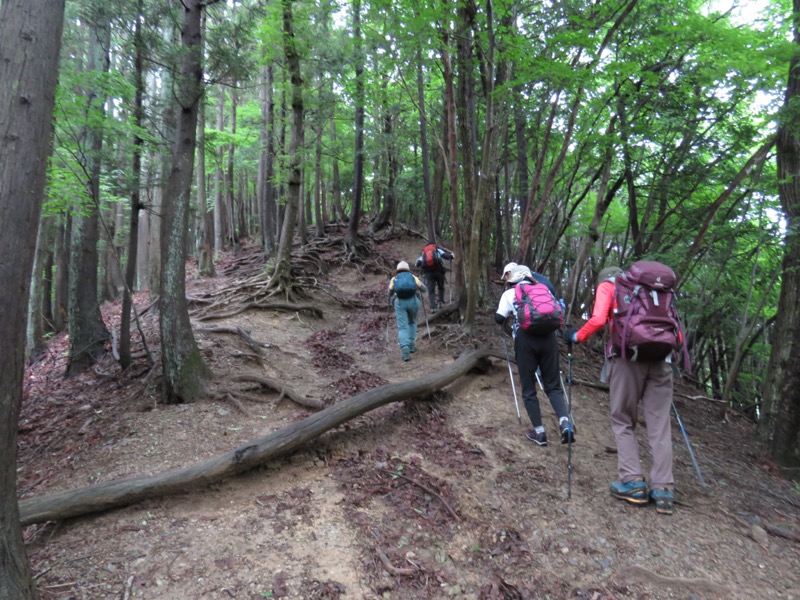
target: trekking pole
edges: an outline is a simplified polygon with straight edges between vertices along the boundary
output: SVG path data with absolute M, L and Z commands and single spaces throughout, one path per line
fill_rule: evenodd
M 429 340 L 432 340 L 431 334 L 429 326 L 427 312 L 425 306 L 424 299 L 423 299 L 418 295 L 421 304 L 423 309 L 423 313 L 425 317 L 426 327 Z
M 502 340 L 503 339 L 509 373 L 516 409 L 519 424 L 521 425 L 521 416 L 518 399 L 516 391 L 515 384 L 511 367 L 510 362 L 510 358 L 506 341 L 505 336 L 502 336 Z
M 540 374 L 540 370 L 536 370 L 535 375 L 536 379 L 539 386 L 543 393 L 545 391 L 542 382 Z
M 386 320 L 386 343 L 388 347 L 389 341 L 389 330 L 391 318 Z M 389 306 L 391 312 L 392 308 L 391 302 Z
M 678 424 L 686 443 L 689 454 L 694 468 L 702 488 L 706 489 L 707 487 L 698 465 L 693 449 L 682 421 L 677 410 L 674 400 L 672 403 L 672 407 Z
M 572 374 L 572 345 L 570 342 L 567 347 L 568 371 L 567 380 L 568 384 L 567 391 L 567 404 L 569 419 L 570 434 L 568 437 L 568 501 L 571 497 L 572 463 L 572 444 L 574 429 L 574 424 L 572 415 L 571 398 Z M 563 386 L 563 378 L 562 380 L 562 388 Z

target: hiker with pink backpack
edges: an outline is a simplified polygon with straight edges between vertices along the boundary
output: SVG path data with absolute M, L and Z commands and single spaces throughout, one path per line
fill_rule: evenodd
M 569 344 L 586 342 L 592 335 L 608 326 L 609 334 L 606 346 L 606 363 L 602 372 L 608 375 L 611 425 L 616 439 L 618 463 L 618 480 L 611 483 L 610 492 L 613 497 L 635 504 L 654 502 L 658 513 L 672 515 L 674 493 L 673 460 L 670 415 L 673 393 L 673 360 L 682 347 L 685 363 L 688 367 L 688 353 L 683 342 L 685 337 L 675 308 L 674 293 L 675 275 L 671 268 L 656 261 L 637 261 L 625 273 L 620 267 L 607 267 L 599 272 L 591 319 L 579 329 L 568 327 L 562 338 Z M 640 402 L 644 415 L 648 440 L 652 453 L 652 464 L 647 481 L 640 461 L 636 435 L 637 415 Z
M 522 394 L 526 411 L 533 427 L 526 432 L 526 437 L 541 447 L 549 444 L 536 391 L 536 378 L 537 370 L 541 371 L 541 384 L 557 416 L 562 444 L 575 442 L 574 429 L 570 421 L 560 378 L 559 353 L 557 331 L 563 324 L 563 309 L 557 298 L 556 290 L 548 278 L 530 270 L 527 266 L 510 263 L 504 270 L 502 278 L 507 288 L 501 297 L 495 316 L 496 323 L 503 325 L 510 316 L 513 320 L 512 329 L 517 366 L 522 386 Z

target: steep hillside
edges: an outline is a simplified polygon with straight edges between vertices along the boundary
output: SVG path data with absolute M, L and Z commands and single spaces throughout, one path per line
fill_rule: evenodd
M 695 450 L 708 489 L 701 488 L 679 429 L 673 426 L 677 482 L 675 515 L 658 516 L 652 506 L 632 507 L 609 497 L 608 486 L 615 472 L 614 440 L 608 425 L 606 392 L 597 387 L 601 354 L 590 346 L 575 348 L 572 401 L 577 431 L 571 485 L 568 491 L 568 448 L 557 443 L 541 449 L 525 439 L 526 419 L 518 422 L 506 361 L 493 359 L 490 369 L 472 373 L 431 398 L 415 398 L 382 407 L 330 431 L 303 450 L 231 480 L 98 515 L 28 527 L 26 534 L 37 583 L 44 599 L 94 599 L 304 598 L 308 599 L 525 598 L 800 598 L 800 497 L 794 484 L 778 478 L 755 439 L 752 425 L 740 416 L 722 424 L 716 403 L 686 399 L 697 393 L 679 384 L 675 400 Z M 504 354 L 504 339 L 492 319 L 493 306 L 482 311 L 480 339 L 463 339 L 457 324 L 442 316 L 419 328 L 418 351 L 409 363 L 402 363 L 385 291 L 390 265 L 401 259 L 413 261 L 421 246 L 420 238 L 406 235 L 376 244 L 374 267 L 339 266 L 335 244 L 320 252 L 320 262 L 334 266 L 321 273 L 308 273 L 320 286 L 307 301 L 323 311 L 321 320 L 306 311 L 251 310 L 223 319 L 199 321 L 205 308 L 194 309 L 201 350 L 217 376 L 214 398 L 192 405 L 158 406 L 158 379 L 141 360 L 129 373 L 120 373 L 112 360 L 73 380 L 63 381 L 65 339 L 53 339 L 48 356 L 29 370 L 20 431 L 19 487 L 22 498 L 113 479 L 179 468 L 229 450 L 309 416 L 315 411 L 264 387 L 232 380 L 243 374 L 280 381 L 299 397 L 331 404 L 380 385 L 405 381 L 443 368 L 468 347 L 488 345 Z M 192 297 L 228 288 L 259 268 L 244 255 L 225 262 L 220 278 L 191 280 Z M 150 309 L 142 319 L 155 347 L 157 319 Z M 256 345 L 239 335 L 208 330 L 212 327 L 243 328 Z M 556 421 L 547 401 L 542 402 L 546 425 L 552 432 Z M 118 306 L 104 308 L 109 322 L 118 319 Z

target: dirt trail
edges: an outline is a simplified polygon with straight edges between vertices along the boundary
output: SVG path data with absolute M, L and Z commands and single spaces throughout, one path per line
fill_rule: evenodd
M 718 422 L 713 405 L 676 399 L 710 488 L 701 490 L 677 427 L 673 428 L 678 502 L 673 517 L 657 516 L 653 507 L 632 507 L 611 499 L 606 489 L 615 471 L 614 441 L 607 422 L 607 394 L 591 387 L 573 387 L 573 409 L 577 426 L 571 499 L 567 500 L 567 448 L 557 443 L 542 449 L 525 440 L 526 417 L 518 423 L 505 362 L 495 361 L 491 370 L 462 379 L 432 400 L 413 400 L 375 410 L 321 437 L 313 447 L 222 484 L 96 516 L 29 528 L 25 535 L 43 599 L 341 598 L 346 599 L 487 598 L 800 598 L 800 544 L 765 532 L 774 525 L 798 529 L 800 497 L 789 483 L 776 477 L 756 442 L 752 425 L 737 416 L 729 425 Z M 153 405 L 157 391 L 106 366 L 108 377 L 90 373 L 65 383 L 61 378 L 63 339 L 52 341 L 50 357 L 29 372 L 21 426 L 20 489 L 24 497 L 129 475 L 153 473 L 215 455 L 309 415 L 309 410 L 266 393 L 264 403 L 246 405 L 252 417 L 221 401 L 169 407 Z M 455 324 L 432 324 L 430 340 L 421 326 L 417 352 L 409 363 L 402 363 L 390 310 L 345 309 L 326 295 L 317 296 L 324 320 L 291 313 L 249 312 L 217 324 L 243 326 L 266 347 L 264 367 L 234 353 L 247 349 L 235 336 L 198 335 L 203 352 L 222 382 L 227 374 L 247 372 L 279 378 L 305 395 L 333 402 L 382 383 L 401 381 L 448 365 L 461 348 Z M 384 302 L 387 275 L 344 266 L 329 273 L 327 282 L 346 295 Z M 590 346 L 576 349 L 573 369 L 577 380 L 597 381 L 600 354 Z M 389 262 L 415 259 L 421 246 L 418 239 L 405 237 L 380 247 Z M 479 342 L 502 348 L 488 307 Z M 542 403 L 547 427 L 553 432 L 556 423 L 548 403 Z M 190 283 L 195 290 L 212 283 L 198 280 Z

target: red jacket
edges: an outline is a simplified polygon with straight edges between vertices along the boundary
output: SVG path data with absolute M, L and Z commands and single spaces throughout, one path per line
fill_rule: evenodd
M 586 342 L 590 337 L 605 326 L 610 320 L 613 314 L 615 290 L 615 286 L 613 281 L 604 281 L 597 287 L 591 319 L 577 332 L 577 340 L 582 343 Z

